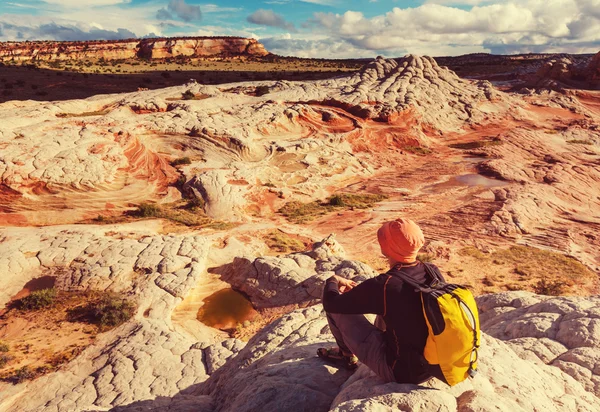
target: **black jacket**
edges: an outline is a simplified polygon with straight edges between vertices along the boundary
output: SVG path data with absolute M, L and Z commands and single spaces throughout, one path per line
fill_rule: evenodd
M 326 312 L 344 314 L 376 314 L 382 316 L 387 327 L 384 333 L 386 347 L 386 361 L 393 370 L 397 382 L 404 383 L 419 383 L 437 375 L 437 368 L 433 368 L 424 360 L 423 353 L 428 333 L 422 307 L 420 293 L 404 283 L 396 274 L 400 270 L 420 284 L 431 282 L 423 263 L 419 262 L 415 266 L 399 268 L 395 268 L 386 273 L 363 282 L 344 294 L 340 294 L 337 281 L 333 278 L 327 280 L 323 296 L 323 305 Z M 436 274 L 439 278 L 443 279 L 437 267 L 431 264 L 427 264 Z

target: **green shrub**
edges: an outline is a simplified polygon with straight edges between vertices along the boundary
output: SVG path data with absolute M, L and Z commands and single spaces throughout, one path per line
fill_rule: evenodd
M 329 204 L 333 206 L 341 206 L 339 207 L 345 206 L 344 200 L 342 196 L 340 195 L 332 195 L 329 200 Z
M 190 90 L 186 90 L 182 95 L 182 99 L 185 100 L 191 100 L 195 99 L 196 95 Z
M 188 157 L 181 157 L 183 158 L 178 158 L 172 161 L 171 164 L 173 166 L 183 165 L 187 165 L 191 164 L 191 159 Z
M 433 262 L 434 256 L 431 254 L 427 253 L 417 254 L 417 260 L 427 263 Z
M 10 355 L 6 354 L 2 353 L 4 354 L 0 354 L 0 368 L 3 368 L 9 361 L 13 359 L 14 358 Z
M 571 139 L 573 140 L 568 140 L 567 143 L 572 144 L 578 144 L 589 145 L 593 145 L 593 142 L 588 140 L 578 139 Z
M 104 295 L 96 301 L 90 303 L 86 309 L 92 323 L 96 324 L 102 329 L 112 328 L 123 324 L 133 316 L 135 312 L 135 305 L 127 299 L 122 297 L 115 293 L 109 293 Z
M 27 366 L 23 366 L 23 367 L 16 370 L 13 373 L 10 377 L 9 380 L 14 383 L 20 383 L 24 381 L 33 379 L 36 377 L 36 373 Z
M 269 87 L 265 85 L 261 85 L 261 86 L 256 87 L 255 91 L 255 95 L 258 96 L 262 96 L 267 94 L 270 93 L 270 89 Z
M 404 150 L 408 151 L 408 152 L 422 156 L 424 156 L 432 153 L 432 150 L 426 147 L 417 146 L 413 146 L 409 145 L 404 147 Z
M 33 310 L 37 310 L 51 306 L 55 301 L 57 296 L 56 289 L 52 288 L 44 289 L 32 292 L 31 294 L 17 301 L 17 304 L 20 309 L 28 311 Z
M 141 217 L 160 217 L 162 211 L 159 205 L 148 203 L 144 203 L 139 205 L 137 210 L 136 210 L 135 214 Z
M 558 296 L 562 295 L 565 291 L 565 287 L 564 283 L 559 280 L 551 281 L 547 280 L 544 276 L 535 284 L 533 288 L 535 293 L 540 295 L 553 296 Z

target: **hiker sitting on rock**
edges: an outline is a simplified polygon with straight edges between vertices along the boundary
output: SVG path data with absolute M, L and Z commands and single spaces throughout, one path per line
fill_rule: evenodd
M 386 381 L 404 383 L 420 383 L 430 378 L 434 372 L 423 356 L 428 330 L 423 311 L 420 294 L 402 280 L 398 273 L 402 270 L 403 276 L 409 277 L 419 284 L 427 284 L 433 281 L 430 277 L 433 272 L 441 279 L 438 268 L 431 264 L 426 265 L 416 259 L 418 251 L 424 245 L 424 236 L 418 225 L 409 219 L 399 219 L 386 223 L 378 230 L 377 234 L 382 253 L 389 259 L 390 271 L 357 285 L 353 281 L 334 275 L 326 281 L 323 297 L 323 305 L 326 312 L 331 331 L 339 348 L 319 348 L 318 353 L 319 357 L 354 370 L 359 360 Z M 368 321 L 363 314 L 377 314 L 377 327 Z

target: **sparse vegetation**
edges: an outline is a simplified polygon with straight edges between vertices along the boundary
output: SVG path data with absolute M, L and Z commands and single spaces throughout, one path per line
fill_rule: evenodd
M 474 141 L 470 142 L 450 144 L 449 147 L 452 148 L 464 150 L 471 150 L 478 149 L 490 146 L 496 146 L 504 144 L 501 138 L 495 137 L 494 139 L 488 140 Z
M 13 359 L 11 355 L 4 353 L 0 353 L 0 368 L 2 368 L 4 367 Z
M 188 157 L 181 157 L 183 158 L 178 158 L 172 161 L 171 164 L 173 166 L 183 165 L 187 165 L 191 164 L 191 159 Z
M 534 286 L 533 291 L 537 294 L 551 296 L 559 296 L 563 294 L 565 290 L 565 286 L 560 280 L 549 281 L 546 277 L 542 277 Z
M 144 203 L 139 205 L 137 210 L 134 212 L 137 216 L 146 218 L 153 217 L 161 217 L 162 211 L 159 205 L 155 204 L 148 203 Z
M 167 219 L 173 222 L 187 226 L 194 227 L 201 227 L 217 229 L 224 229 L 233 227 L 232 223 L 216 221 L 205 215 L 202 209 L 203 203 L 202 199 L 192 198 L 177 202 L 160 205 L 147 203 L 139 205 L 137 210 L 133 211 L 130 215 L 143 218 L 160 218 Z
M 60 113 L 56 114 L 56 117 L 63 118 L 83 117 L 98 116 L 102 116 L 108 114 L 110 111 L 106 109 L 102 110 L 90 112 L 76 113 Z
M 405 146 L 403 149 L 410 153 L 411 153 L 422 156 L 428 155 L 434 152 L 431 149 L 426 147 L 409 145 L 410 146 Z
M 435 257 L 431 254 L 427 253 L 417 254 L 417 260 L 418 260 L 425 263 L 429 263 L 433 262 L 434 258 Z
M 305 250 L 305 246 L 303 242 L 298 239 L 291 236 L 285 233 L 280 230 L 276 230 L 268 233 L 265 237 L 265 243 L 269 248 L 278 252 L 285 253 L 297 252 Z
M 473 258 L 482 265 L 494 266 L 493 273 L 488 273 L 484 280 L 487 286 L 503 287 L 508 290 L 531 290 L 537 293 L 549 295 L 558 295 L 568 293 L 571 286 L 593 283 L 595 277 L 594 273 L 581 263 L 574 259 L 559 253 L 526 246 L 513 246 L 509 248 L 497 250 L 490 253 L 485 253 L 473 247 L 462 248 L 459 252 L 461 256 Z M 499 266 L 508 266 L 510 272 L 506 277 L 501 274 L 496 274 Z
M 19 309 L 27 311 L 33 311 L 42 309 L 50 306 L 54 304 L 56 300 L 57 293 L 55 288 L 50 288 L 48 289 L 44 289 L 32 292 L 31 294 L 17 301 L 16 304 Z
M 37 377 L 41 373 L 35 373 L 38 371 L 31 370 L 28 366 L 24 366 L 14 371 L 11 375 L 4 378 L 11 382 L 16 384 L 24 381 L 33 379 Z
M 387 198 L 387 196 L 378 194 L 337 194 L 332 196 L 324 202 L 320 201 L 316 201 L 308 203 L 304 203 L 296 201 L 289 202 L 278 211 L 287 218 L 290 222 L 301 224 L 312 220 L 319 216 L 338 209 L 365 209 L 373 207 L 377 203 Z
M 134 304 L 129 300 L 120 296 L 115 293 L 105 293 L 98 299 L 89 303 L 85 309 L 91 322 L 99 326 L 100 330 L 104 330 L 116 327 L 124 323 L 134 315 L 136 308 Z
M 264 85 L 259 85 L 261 86 L 257 86 L 255 90 L 255 95 L 260 97 L 269 93 L 270 93 L 270 89 L 268 86 Z
M 190 90 L 186 90 L 182 95 L 182 99 L 185 100 L 192 100 L 196 98 L 196 95 Z
M 9 352 L 10 348 L 8 344 L 0 340 L 0 353 L 4 353 Z

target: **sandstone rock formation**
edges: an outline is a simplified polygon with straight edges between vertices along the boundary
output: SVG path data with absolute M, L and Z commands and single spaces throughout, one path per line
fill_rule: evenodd
M 555 366 L 548 366 L 537 358 L 523 356 L 530 348 L 523 340 L 505 343 L 485 334 L 480 355 L 480 374 L 475 378 L 451 388 L 434 379 L 421 386 L 384 383 L 364 366 L 349 378 L 347 371 L 335 369 L 324 364 L 314 355 L 317 347 L 331 344 L 332 338 L 327 333 L 327 323 L 319 306 L 290 313 L 268 327 L 254 338 L 243 350 L 197 390 L 198 394 L 213 394 L 215 411 L 233 410 L 250 411 L 261 409 L 328 410 L 341 411 L 376 410 L 406 410 L 476 411 L 509 410 L 526 411 L 541 410 L 558 411 L 599 410 L 600 402 L 582 375 L 571 378 L 575 368 L 556 368 L 562 362 L 556 359 Z M 484 330 L 494 335 L 498 329 L 491 325 L 503 325 L 521 336 L 537 335 L 539 351 L 547 353 L 561 344 L 552 340 L 555 336 L 546 320 L 549 312 L 558 317 L 554 311 L 564 300 L 509 293 L 501 295 L 488 295 L 480 302 L 486 320 L 482 323 Z M 571 346 L 584 345 L 591 354 L 598 350 L 598 344 L 590 340 L 594 333 L 584 327 L 594 321 L 592 313 L 598 309 L 598 299 L 573 298 L 567 301 L 571 308 L 564 315 L 570 319 L 579 319 L 579 328 L 572 336 Z M 507 309 L 493 311 L 492 306 L 503 302 L 517 306 L 522 319 Z M 593 367 L 593 357 L 584 358 L 556 353 L 557 358 L 578 359 L 577 363 Z M 581 313 L 581 318 L 576 317 L 575 313 Z M 544 302 L 536 305 L 535 300 Z
M 377 59 L 356 74 L 314 82 L 249 82 L 213 87 L 192 81 L 177 87 L 61 102 L 10 101 L 0 105 L 0 225 L 0 271 L 2 275 L 0 305 L 5 305 L 28 281 L 43 276 L 55 276 L 57 288 L 68 290 L 111 290 L 133 298 L 140 309 L 130 321 L 100 337 L 74 360 L 42 378 L 16 385 L 0 382 L 0 409 L 9 411 L 160 410 L 438 410 L 461 411 L 514 410 L 599 411 L 597 298 L 549 298 L 522 292 L 479 297 L 485 334 L 480 377 L 451 389 L 433 381 L 421 386 L 384 384 L 363 367 L 354 376 L 323 364 L 314 356 L 317 346 L 333 344 L 320 306 L 307 307 L 319 299 L 324 279 L 334 274 L 361 281 L 377 274 L 364 260 L 382 267 L 374 233 L 382 221 L 406 215 L 421 223 L 429 243 L 424 252 L 450 266 L 470 254 L 483 262 L 488 252 L 517 244 L 568 254 L 592 269 L 600 269 L 600 197 L 599 144 L 600 94 L 544 92 L 527 95 L 499 92 L 490 83 L 461 79 L 429 58 L 410 56 L 396 60 Z M 225 287 L 225 282 L 247 295 L 258 310 L 287 305 L 303 306 L 269 325 L 246 344 L 205 326 L 191 332 L 173 316 L 174 311 L 200 288 Z M 144 201 L 171 207 L 178 214 L 182 195 L 194 206 L 188 212 L 236 223 L 208 228 L 181 225 L 179 216 L 136 222 L 126 213 Z M 274 257 L 261 239 L 274 228 L 303 238 L 325 239 L 307 251 Z M 447 276 L 453 280 L 483 283 L 485 275 L 528 278 L 525 270 L 497 259 L 488 272 L 458 264 Z M 323 200 L 338 192 L 387 194 L 388 200 L 368 207 L 332 207 Z M 299 207 L 321 207 L 325 213 L 298 225 L 277 212 L 286 202 L 320 201 Z M 192 53 L 193 45 L 155 42 L 151 53 Z M 596 291 L 595 276 L 579 293 Z M 566 64 L 549 71 L 561 77 Z
M 263 57 L 269 54 L 262 45 L 254 39 L 249 39 L 234 37 L 182 37 L 165 39 L 161 38 L 134 39 L 111 41 L 61 42 L 48 41 L 20 42 L 5 42 L 0 47 L 0 61 L 14 61 L 18 62 L 99 59 L 109 60 L 142 58 L 147 59 L 155 59 L 176 57 L 181 56 L 197 58 L 232 58 Z
M 243 258 L 237 258 L 230 264 L 213 271 L 221 275 L 223 279 L 237 289 L 249 296 L 255 307 L 260 308 L 282 306 L 292 304 L 308 304 L 321 298 L 323 287 L 326 279 L 335 274 L 359 282 L 366 280 L 376 275 L 373 269 L 363 263 L 344 259 L 342 249 L 332 235 L 320 242 L 316 243 L 311 252 L 294 253 L 286 256 L 257 258 L 253 261 Z
M 552 59 L 548 60 L 531 78 L 527 83 L 528 86 L 539 88 L 558 89 L 565 87 L 579 87 L 595 89 L 600 88 L 600 52 L 585 64 L 576 64 L 570 58 Z

